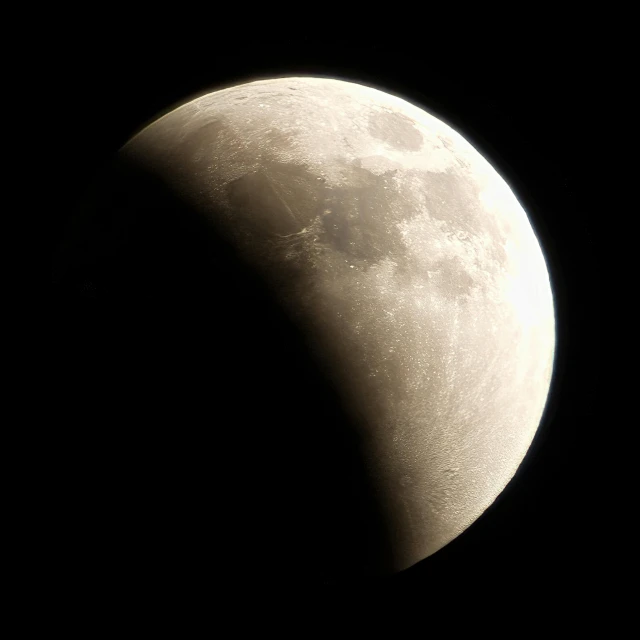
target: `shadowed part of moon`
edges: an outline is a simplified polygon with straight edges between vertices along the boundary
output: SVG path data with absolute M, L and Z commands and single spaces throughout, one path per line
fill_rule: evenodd
M 368 130 L 371 135 L 398 150 L 417 152 L 423 147 L 423 136 L 415 127 L 410 119 L 398 113 L 388 112 L 383 112 L 370 115 Z
M 96 509 L 107 524 L 86 542 L 104 548 L 105 571 L 132 571 L 123 565 L 133 565 L 161 586 L 166 580 L 191 580 L 191 572 L 199 571 L 229 578 L 240 571 L 314 581 L 381 571 L 393 564 L 386 529 L 362 458 L 361 443 L 339 394 L 313 358 L 298 327 L 281 309 L 265 281 L 209 223 L 154 172 L 120 161 L 98 184 L 90 203 L 89 219 L 78 240 L 63 256 L 58 289 L 68 311 L 65 337 L 87 361 L 66 363 L 84 368 L 87 384 L 75 390 L 67 421 L 90 421 L 96 445 L 87 455 L 91 462 L 83 482 L 93 490 L 86 517 Z M 263 176 L 245 185 L 269 201 L 269 187 Z M 101 229 L 126 227 L 126 232 L 107 239 Z M 114 535 L 126 521 L 127 536 Z M 252 205 L 239 198 L 238 206 Z

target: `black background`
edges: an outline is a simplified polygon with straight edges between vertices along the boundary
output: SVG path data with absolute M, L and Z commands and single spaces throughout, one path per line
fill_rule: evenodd
M 547 258 L 555 297 L 558 326 L 558 347 L 551 395 L 542 426 L 518 474 L 492 507 L 466 532 L 429 559 L 394 578 L 339 585 L 317 585 L 329 604 L 348 601 L 352 592 L 417 595 L 419 599 L 439 595 L 491 601 L 499 611 L 509 600 L 534 598 L 540 611 L 573 593 L 583 578 L 577 563 L 582 554 L 581 533 L 585 525 L 576 506 L 580 489 L 575 461 L 578 430 L 591 421 L 598 380 L 598 276 L 593 257 L 595 241 L 592 223 L 583 208 L 584 154 L 581 145 L 586 84 L 580 45 L 567 36 L 551 42 L 540 33 L 461 48 L 445 42 L 389 43 L 382 38 L 322 37 L 261 39 L 239 47 L 212 41 L 211 46 L 194 48 L 184 33 L 142 40 L 122 32 L 100 40 L 89 33 L 59 43 L 48 79 L 55 87 L 56 124 L 51 149 L 61 162 L 50 189 L 53 214 L 50 219 L 51 248 L 57 247 L 74 202 L 91 177 L 132 134 L 157 114 L 196 94 L 245 81 L 279 75 L 324 75 L 358 81 L 396 94 L 422 106 L 455 127 L 486 155 L 510 184 L 528 212 Z M 281 585 L 276 576 L 256 576 L 246 569 L 240 580 L 256 600 L 290 596 L 296 585 Z M 72 496 L 56 518 L 61 530 L 72 529 L 79 508 Z M 67 573 L 90 561 L 90 550 L 78 551 L 66 540 Z M 224 588 L 213 576 L 206 588 Z M 65 394 L 52 383 L 53 396 Z M 82 571 L 89 586 L 91 570 Z

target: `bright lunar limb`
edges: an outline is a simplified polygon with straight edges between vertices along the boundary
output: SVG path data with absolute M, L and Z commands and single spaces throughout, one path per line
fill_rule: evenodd
M 343 396 L 366 446 L 366 455 L 379 499 L 390 526 L 394 570 L 403 570 L 437 551 L 471 525 L 499 495 L 522 462 L 541 420 L 550 385 L 555 343 L 554 309 L 548 273 L 542 251 L 527 216 L 511 189 L 485 158 L 451 127 L 411 103 L 368 86 L 327 78 L 295 77 L 256 81 L 204 95 L 168 113 L 137 133 L 121 151 L 122 156 L 151 169 L 207 218 L 266 279 L 279 302 L 299 326 Z

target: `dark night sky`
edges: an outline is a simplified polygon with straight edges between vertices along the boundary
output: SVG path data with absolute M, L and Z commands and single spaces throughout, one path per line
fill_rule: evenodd
M 476 592 L 489 602 L 501 598 L 536 598 L 540 607 L 559 601 L 583 579 L 577 564 L 583 552 L 580 541 L 586 521 L 575 506 L 579 487 L 575 462 L 578 427 L 591 422 L 598 381 L 597 347 L 599 278 L 592 256 L 595 249 L 594 226 L 582 209 L 581 111 L 586 92 L 579 48 L 568 41 L 561 46 L 532 48 L 530 39 L 437 55 L 438 49 L 425 45 L 355 43 L 339 36 L 320 41 L 312 38 L 274 43 L 256 42 L 251 52 L 240 55 L 236 47 L 216 46 L 187 55 L 179 37 L 132 44 L 133 38 L 113 38 L 103 42 L 85 36 L 61 45 L 55 80 L 60 110 L 53 148 L 64 158 L 61 179 L 52 186 L 56 214 L 50 219 L 52 249 L 60 238 L 74 198 L 108 157 L 154 115 L 194 94 L 240 82 L 275 75 L 325 75 L 369 83 L 423 105 L 453 125 L 489 158 L 511 185 L 528 212 L 548 260 L 556 299 L 558 322 L 558 353 L 551 397 L 543 426 L 515 479 L 480 520 L 440 552 L 397 578 L 356 587 L 386 594 L 395 593 L 422 598 L 456 592 L 472 601 Z M 275 580 L 245 575 L 248 592 L 267 598 L 285 588 Z M 330 600 L 346 590 L 327 586 Z M 81 563 L 70 550 L 71 566 Z

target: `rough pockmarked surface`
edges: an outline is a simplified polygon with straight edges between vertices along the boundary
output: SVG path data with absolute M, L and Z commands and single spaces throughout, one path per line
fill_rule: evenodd
M 407 102 L 368 87 L 323 78 L 284 78 L 250 83 L 203 96 L 167 114 L 137 134 L 120 153 L 156 171 L 216 225 L 269 282 L 277 298 L 308 337 L 309 343 L 339 387 L 366 443 L 367 455 L 391 527 L 396 569 L 404 569 L 440 549 L 470 525 L 492 503 L 518 469 L 538 427 L 549 390 L 555 341 L 553 302 L 546 265 L 527 216 L 506 183 L 469 143 L 444 123 Z

